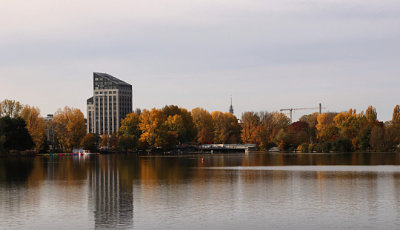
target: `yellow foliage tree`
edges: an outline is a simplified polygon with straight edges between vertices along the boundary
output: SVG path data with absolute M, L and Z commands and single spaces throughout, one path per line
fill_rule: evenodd
M 247 112 L 243 113 L 241 121 L 242 121 L 241 138 L 243 143 L 252 143 L 259 144 L 260 140 L 259 136 L 260 128 L 260 124 L 261 124 L 259 116 L 256 113 L 252 112 Z
M 241 128 L 238 122 L 238 120 L 233 114 L 229 113 L 223 113 L 219 111 L 215 111 L 210 115 L 212 115 L 214 127 L 214 139 L 215 143 L 229 144 L 230 143 L 239 143 L 240 141 L 240 134 Z
M 323 141 L 332 140 L 332 138 L 336 138 L 338 134 L 338 130 L 334 123 L 334 119 L 337 114 L 335 113 L 321 113 L 317 118 L 317 123 L 316 127 L 318 132 L 317 136 L 320 141 Z
M 179 119 L 180 124 L 179 126 L 175 126 L 169 127 L 170 131 L 175 133 L 178 135 L 177 138 L 178 142 L 183 143 L 185 143 L 192 142 L 196 136 L 196 130 L 192 115 L 190 112 L 183 108 L 181 108 L 175 105 L 168 105 L 170 106 L 165 106 L 162 110 L 165 116 L 169 119 L 172 117 L 171 119 L 175 119 Z M 173 118 L 176 114 L 177 115 L 181 118 Z M 178 122 L 177 120 L 175 121 Z
M 135 149 L 138 147 L 138 143 L 141 133 L 139 126 L 140 121 L 138 113 L 129 113 L 121 122 L 121 126 L 118 132 L 118 144 L 120 148 L 126 151 L 130 149 Z
M 392 123 L 398 125 L 396 124 L 400 124 L 400 106 L 398 105 L 396 105 L 393 112 Z
M 58 110 L 55 114 L 53 121 L 54 127 L 54 131 L 61 148 L 66 151 L 71 151 L 72 149 L 80 146 L 81 141 L 85 135 L 86 131 L 84 117 L 83 113 L 78 109 L 67 107 L 62 110 Z
M 287 130 L 290 124 L 290 120 L 285 114 L 278 112 L 268 113 L 270 112 L 260 112 L 259 115 L 261 124 L 260 127 L 259 133 L 260 143 L 260 147 L 266 149 L 267 149 L 274 145 L 275 140 L 277 135 L 280 130 Z
M 196 108 L 191 111 L 192 115 L 195 126 L 197 130 L 197 142 L 202 144 L 213 143 L 214 138 L 214 134 L 213 132 L 214 130 L 213 119 L 211 115 L 207 110 L 200 108 Z
M 166 122 L 167 118 L 162 110 L 157 109 L 153 108 L 151 111 L 145 110 L 141 113 L 140 118 L 140 122 L 139 127 L 142 133 L 140 140 L 147 143 L 151 146 L 156 147 L 166 147 L 169 145 L 168 140 L 168 126 Z
M 46 126 L 43 118 L 40 117 L 40 111 L 37 107 L 25 106 L 22 111 L 20 115 L 25 121 L 26 123 L 26 127 L 35 145 L 36 152 L 37 151 L 39 151 L 43 149 L 45 144 L 46 138 Z
M 365 116 L 367 120 L 370 124 L 373 124 L 377 122 L 377 114 L 376 110 L 373 106 L 369 106 L 367 110 L 366 111 Z
M 367 118 L 362 114 L 357 114 L 356 110 L 355 109 L 351 109 L 347 112 L 343 112 L 338 114 L 334 117 L 334 122 L 336 126 L 340 132 L 340 136 L 347 139 L 351 140 L 353 145 L 354 149 L 358 149 L 358 141 L 359 143 L 358 137 L 363 126 L 364 127 L 365 126 L 367 122 Z

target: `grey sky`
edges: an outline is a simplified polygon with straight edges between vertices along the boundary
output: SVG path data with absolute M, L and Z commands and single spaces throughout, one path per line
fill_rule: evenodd
M 38 106 L 43 114 L 52 113 L 66 105 L 79 108 L 86 114 L 86 99 L 92 95 L 92 72 L 106 72 L 132 84 L 134 91 L 134 106 L 141 108 L 161 107 L 167 104 L 176 104 L 186 108 L 203 107 L 211 111 L 215 110 L 228 111 L 229 95 L 233 95 L 236 116 L 245 111 L 272 111 L 290 107 L 315 107 L 320 101 L 329 111 L 342 111 L 353 107 L 360 111 L 366 109 L 369 104 L 377 107 L 379 119 L 389 120 L 395 105 L 400 103 L 400 65 L 400 1 L 396 0 L 209 0 L 169 0 L 163 1 L 101 0 L 93 1 L 71 0 L 58 1 L 50 0 L 2 0 L 0 12 L 0 100 L 7 98 Z M 304 111 L 295 113 L 295 118 L 314 111 Z

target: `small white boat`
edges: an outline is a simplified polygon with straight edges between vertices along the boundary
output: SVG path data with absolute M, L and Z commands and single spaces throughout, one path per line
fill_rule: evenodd
M 78 149 L 73 149 L 73 154 L 86 155 L 91 154 L 89 150 L 86 150 L 82 148 Z

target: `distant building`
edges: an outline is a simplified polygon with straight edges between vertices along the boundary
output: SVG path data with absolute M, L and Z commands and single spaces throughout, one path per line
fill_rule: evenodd
M 231 97 L 231 104 L 229 108 L 229 113 L 234 114 L 234 112 L 232 100 L 232 95 Z
M 106 73 L 101 73 L 93 72 L 93 96 L 87 100 L 87 133 L 93 133 L 102 134 L 106 133 L 110 134 L 118 131 L 121 119 L 125 119 L 126 115 L 132 112 L 132 85 L 129 84 Z
M 46 138 L 49 149 L 50 150 L 54 150 L 56 146 L 56 139 L 54 134 L 54 130 L 53 119 L 54 118 L 53 114 L 47 114 L 47 117 L 43 118 L 46 126 Z

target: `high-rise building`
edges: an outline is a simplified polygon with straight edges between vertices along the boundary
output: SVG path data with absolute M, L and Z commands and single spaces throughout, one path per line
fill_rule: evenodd
M 93 96 L 87 100 L 87 133 L 93 133 L 102 134 L 106 133 L 110 134 L 118 131 L 120 125 L 121 119 L 125 119 L 126 115 L 132 112 L 132 85 L 129 84 L 106 73 L 93 72 Z

